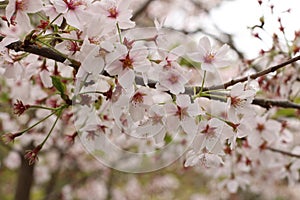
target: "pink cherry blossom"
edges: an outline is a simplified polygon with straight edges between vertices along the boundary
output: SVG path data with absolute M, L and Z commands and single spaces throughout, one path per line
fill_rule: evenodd
M 19 154 L 17 152 L 11 151 L 8 155 L 3 161 L 3 164 L 10 169 L 15 170 L 13 169 L 18 169 L 18 167 L 19 167 L 21 163 L 21 159 Z
M 135 22 L 131 21 L 130 19 L 132 16 L 132 10 L 129 9 L 130 1 L 131 0 L 104 0 L 99 3 L 100 8 L 100 12 L 105 16 L 106 16 L 106 20 L 114 26 L 118 23 L 119 28 L 124 29 L 132 28 L 135 26 Z M 97 4 L 96 2 L 94 8 L 95 8 L 94 12 L 98 13 L 99 11 Z
M 132 48 L 128 50 L 126 46 L 122 45 L 117 45 L 115 51 L 107 56 L 106 59 L 107 64 L 105 68 L 106 71 L 111 75 L 118 75 L 118 80 L 120 84 L 124 89 L 128 89 L 132 90 L 132 85 L 134 81 L 135 76 L 135 72 L 139 73 L 143 73 L 147 71 L 148 70 L 150 66 L 150 62 L 147 58 L 148 54 L 148 51 L 146 47 L 142 45 L 136 44 L 132 46 Z
M 105 63 L 104 59 L 100 53 L 100 46 L 93 45 L 93 48 L 89 53 L 83 60 L 81 65 L 82 69 L 89 73 L 90 73 L 94 76 L 98 75 L 103 71 Z
M 1 67 L 4 68 L 3 76 L 9 79 L 20 80 L 24 72 L 24 66 L 19 62 L 7 61 L 3 61 Z
M 171 93 L 176 94 L 184 93 L 185 89 L 185 85 L 188 81 L 188 78 L 183 74 L 176 70 L 172 69 L 162 72 L 159 73 L 159 83 L 157 86 L 158 89 L 163 90 L 169 90 Z
M 147 88 L 142 87 L 138 89 L 137 89 L 133 95 L 130 100 L 129 109 L 130 114 L 134 122 L 135 121 L 139 121 L 143 120 L 149 108 L 153 103 L 151 90 Z
M 68 24 L 75 27 L 75 28 L 82 29 L 84 24 L 85 24 L 85 19 L 89 19 L 89 15 L 85 10 L 85 8 L 92 2 L 89 0 L 51 0 L 51 4 L 52 3 L 54 7 L 56 12 L 59 14 L 62 13 Z
M 167 129 L 171 131 L 177 131 L 178 127 L 181 126 L 186 133 L 190 135 L 194 135 L 196 132 L 197 127 L 196 124 L 194 117 L 198 115 L 203 114 L 202 113 L 197 103 L 191 103 L 191 98 L 187 95 L 177 95 L 176 98 L 176 104 L 172 103 L 165 104 L 165 108 L 167 116 Z
M 195 150 L 190 150 L 187 154 L 186 156 L 187 158 L 184 164 L 185 167 L 194 166 L 199 165 L 205 167 L 205 168 L 216 167 L 220 166 L 223 162 L 222 158 L 218 155 L 217 154 L 209 153 L 205 148 L 198 152 L 193 151 Z
M 208 121 L 204 120 L 199 123 L 197 133 L 193 141 L 193 142 L 192 146 L 195 151 L 199 151 L 205 148 L 208 152 L 217 154 L 222 153 L 222 143 L 229 138 L 224 138 L 224 136 L 222 136 L 222 130 L 225 125 L 223 122 L 215 118 L 213 118 Z
M 162 27 L 182 28 L 184 33 L 197 29 L 198 21 L 186 14 L 184 22 L 192 22 L 183 25 L 178 13 L 201 11 L 204 4 L 196 8 L 194 2 L 170 1 L 136 1 L 134 16 L 140 27 L 157 13 L 160 19 L 166 19 L 164 15 L 169 15 L 165 23 L 154 20 L 155 28 L 130 29 L 136 25 L 131 19 L 133 12 L 129 6 L 133 1 L 125 0 L 10 0 L 2 17 L 0 36 L 1 111 L 0 115 L 1 139 L 4 146 L 19 140 L 7 147 L 13 151 L 2 154 L 9 157 L 0 160 L 5 165 L 13 169 L 20 165 L 20 156 L 11 154 L 33 145 L 33 149 L 26 151 L 25 157 L 31 165 L 40 158 L 41 162 L 35 166 L 37 184 L 47 185 L 52 172 L 75 172 L 84 175 L 100 171 L 101 182 L 96 185 L 98 175 L 84 179 L 85 185 L 68 182 L 64 188 L 58 187 L 57 193 L 63 199 L 84 198 L 90 193 L 96 193 L 96 199 L 148 199 L 147 192 L 152 197 L 157 191 L 162 199 L 175 199 L 170 191 L 180 187 L 173 177 L 155 178 L 143 192 L 143 185 L 135 178 L 120 184 L 110 169 L 99 164 L 83 151 L 87 151 L 110 167 L 127 172 L 141 172 L 157 170 L 170 164 L 184 154 L 184 168 L 176 171 L 179 175 L 195 167 L 195 172 L 206 175 L 211 190 L 219 189 L 211 199 L 218 199 L 222 191 L 223 198 L 234 198 L 234 193 L 247 189 L 253 192 L 276 193 L 268 191 L 270 185 L 282 186 L 286 182 L 290 186 L 299 185 L 300 154 L 298 108 L 298 60 L 300 31 L 295 31 L 295 38 L 288 37 L 288 42 L 281 38 L 286 33 L 278 17 L 281 34 L 271 33 L 272 45 L 269 50 L 263 50 L 257 58 L 242 59 L 230 62 L 229 46 L 214 47 L 208 37 L 201 38 L 198 45 L 186 35 Z M 178 7 L 179 11 L 161 9 L 162 4 Z M 140 6 L 148 6 L 142 16 L 138 10 Z M 259 6 L 270 6 L 269 2 L 259 1 Z M 60 81 L 51 79 L 51 75 L 58 77 Z M 219 77 L 218 69 L 226 74 Z M 248 31 L 257 31 L 257 25 Z M 236 52 L 240 58 L 245 56 L 240 52 Z M 112 180 L 117 187 L 110 187 Z M 267 28 L 268 19 L 262 25 Z M 41 187 L 34 187 L 40 193 Z M 172 19 L 177 20 L 173 27 Z M 205 11 L 212 7 L 203 7 Z M 255 97 L 257 91 L 260 99 Z M 265 40 L 257 35 L 260 40 Z
M 10 0 L 6 8 L 6 16 L 10 23 L 14 25 L 16 23 L 20 25 L 24 30 L 29 31 L 32 27 L 30 21 L 30 17 L 29 19 L 28 13 L 34 13 L 39 11 L 42 10 L 43 4 L 44 3 L 40 0 Z M 15 20 L 14 18 L 15 16 Z
M 200 62 L 201 62 L 201 69 L 206 71 L 213 72 L 218 68 L 224 67 L 228 65 L 229 63 L 228 56 L 226 56 L 229 50 L 229 46 L 225 43 L 221 48 L 217 50 L 213 49 L 209 39 L 208 37 L 204 37 L 202 38 L 201 38 L 198 44 L 198 52 L 193 53 L 189 54 L 190 58 L 195 61 Z
M 6 133 L 2 135 L 1 134 L 0 140 L 6 144 L 8 144 L 15 141 L 14 140 L 14 139 L 19 136 L 23 134 L 17 133 Z
M 60 35 L 63 37 L 69 38 L 69 40 L 65 40 L 62 42 L 59 43 L 54 47 L 58 50 L 63 53 L 67 55 L 71 58 L 75 58 L 80 52 L 81 48 L 80 44 L 77 41 L 81 39 L 80 36 L 80 34 L 76 31 L 71 31 L 70 33 L 62 34 Z
M 254 148 L 258 148 L 259 147 L 265 142 L 269 145 L 274 145 L 274 142 L 278 139 L 280 130 L 281 128 L 281 124 L 275 120 L 269 119 L 265 116 L 261 117 L 257 116 L 254 120 L 250 122 L 251 126 L 254 127 L 252 133 L 248 135 L 247 140 L 250 146 Z
M 42 82 L 44 87 L 49 88 L 53 86 L 52 81 L 50 76 L 51 76 L 50 72 L 46 69 L 42 69 L 39 75 L 40 75 L 40 78 Z
M 233 135 L 229 140 L 230 145 L 231 143 L 231 149 L 235 148 L 237 138 L 243 138 L 247 136 L 251 133 L 251 127 L 250 122 L 252 118 L 252 116 L 242 116 L 231 118 L 229 115 L 229 120 L 227 123 L 230 127 L 232 129 L 229 129 L 225 130 L 234 133 L 231 135 Z M 229 135 L 232 133 L 226 133 Z
M 232 118 L 236 117 L 239 113 L 250 115 L 252 114 L 253 116 L 253 110 L 251 107 L 251 103 L 253 100 L 256 93 L 257 92 L 253 89 L 246 89 L 243 83 L 237 83 L 232 87 L 229 95 L 227 100 L 228 110 L 228 115 Z

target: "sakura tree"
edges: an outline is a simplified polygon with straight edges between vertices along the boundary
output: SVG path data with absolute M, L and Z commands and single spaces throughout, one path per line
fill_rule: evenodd
M 35 176 L 35 183 L 46 183 L 43 199 L 73 199 L 77 185 L 82 181 L 89 182 L 89 187 L 78 192 L 77 197 L 84 199 L 89 193 L 94 193 L 97 199 L 139 199 L 143 191 L 135 178 L 131 178 L 126 189 L 118 191 L 112 187 L 113 170 L 132 173 L 152 173 L 179 161 L 183 176 L 191 170 L 207 177 L 211 183 L 211 188 L 226 192 L 225 198 L 244 190 L 261 192 L 261 184 L 272 186 L 283 183 L 290 186 L 299 184 L 300 152 L 299 127 L 300 100 L 299 79 L 299 30 L 290 38 L 284 19 L 292 10 L 281 10 L 271 1 L 257 1 L 257 7 L 264 10 L 258 24 L 249 25 L 249 31 L 255 40 L 268 43 L 268 48 L 261 49 L 257 58 L 249 58 L 237 48 L 231 35 L 216 29 L 222 35 L 214 35 L 197 25 L 192 25 L 186 29 L 166 25 L 170 19 L 158 12 L 162 5 L 170 3 L 176 11 L 176 5 L 188 12 L 193 9 L 204 15 L 223 2 L 219 1 L 154 1 L 139 2 L 140 8 L 133 12 L 134 3 L 128 0 L 9 0 L 1 4 L 6 9 L 2 16 L 0 33 L 1 85 L 1 145 L 5 150 L 3 164 L 12 169 L 20 167 L 16 190 L 15 199 L 28 199 Z M 55 182 L 62 169 L 73 171 L 80 170 L 86 175 L 76 183 L 69 183 L 65 181 L 55 193 Z M 173 176 L 169 175 L 153 181 L 153 185 L 158 184 L 170 191 L 181 187 Z M 267 14 L 276 18 L 277 27 L 267 39 L 269 18 L 263 16 Z M 146 13 L 146 18 L 151 19 L 151 27 L 142 24 L 148 20 L 137 19 Z M 157 7 L 157 17 L 152 15 Z M 101 178 L 100 182 L 90 176 Z M 167 200 L 170 194 L 164 194 Z

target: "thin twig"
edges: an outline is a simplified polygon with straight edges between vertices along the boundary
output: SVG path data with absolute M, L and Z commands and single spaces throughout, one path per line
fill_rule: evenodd
M 258 72 L 249 76 L 245 76 L 240 78 L 234 79 L 223 84 L 218 85 L 207 88 L 204 88 L 204 91 L 211 90 L 221 89 L 225 89 L 229 87 L 230 86 L 235 85 L 235 84 L 240 82 L 244 82 L 250 79 L 255 79 L 259 77 L 263 76 L 272 72 L 274 72 L 279 69 L 284 67 L 299 60 L 300 60 L 300 56 L 297 56 L 287 61 L 282 63 L 268 68 L 264 70 Z
M 300 110 L 300 104 L 298 104 L 285 100 L 276 100 L 270 99 L 254 98 L 251 104 L 259 106 L 263 108 L 269 109 L 273 107 L 289 108 L 296 109 Z M 209 93 L 212 94 L 210 97 L 210 95 L 204 96 L 203 97 L 210 99 L 219 101 L 224 102 L 227 100 L 221 97 L 225 95 L 226 94 L 219 93 L 215 93 Z M 190 95 L 192 94 L 190 94 L 192 90 L 188 90 Z M 213 94 L 218 94 L 216 95 Z
M 243 53 L 238 49 L 234 43 L 233 38 L 232 40 L 232 35 L 229 34 L 221 31 L 217 26 L 215 26 L 218 30 L 222 36 L 221 37 L 225 37 L 227 39 L 225 39 L 226 41 L 219 39 L 221 38 L 217 36 L 214 34 L 208 32 L 202 28 L 200 27 L 194 30 L 188 31 L 190 30 L 180 29 L 176 29 L 172 27 L 166 27 L 164 28 L 170 29 L 176 31 L 182 32 L 182 33 L 187 35 L 191 34 L 202 33 L 212 38 L 216 41 L 222 44 L 228 44 L 235 53 L 236 53 L 240 60 L 245 60 L 245 57 Z
M 281 150 L 270 147 L 267 147 L 267 149 L 274 152 L 281 153 L 281 154 L 293 157 L 300 159 L 300 155 L 291 153 L 286 151 Z

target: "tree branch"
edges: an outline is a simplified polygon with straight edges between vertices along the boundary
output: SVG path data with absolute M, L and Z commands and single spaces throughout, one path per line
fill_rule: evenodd
M 290 108 L 296 109 L 300 110 L 300 104 L 298 104 L 285 100 L 276 100 L 270 99 L 254 98 L 251 104 L 259 106 L 264 108 L 269 109 L 273 107 Z M 210 94 L 212 94 L 212 96 L 203 96 L 206 98 L 223 102 L 227 101 L 225 100 L 227 99 L 221 98 L 221 96 L 224 96 L 224 93 L 217 93 L 215 92 Z M 215 96 L 214 94 L 215 94 L 220 97 L 218 97 Z M 188 93 L 191 95 L 192 95 L 192 93 Z
M 34 163 L 33 165 L 29 165 L 27 160 L 24 157 L 24 153 L 23 153 L 21 154 L 20 155 L 21 161 L 21 165 L 19 171 L 17 183 L 14 200 L 30 200 L 30 193 L 31 189 L 34 179 Z M 33 147 L 33 143 L 30 144 L 30 145 L 25 148 L 27 149 L 32 149 Z
M 24 42 L 18 41 L 7 45 L 7 48 L 17 51 L 22 51 L 42 56 L 49 59 L 52 59 L 59 62 L 64 63 L 67 59 L 67 56 L 63 56 L 52 50 L 48 48 L 39 46 L 34 44 L 24 45 Z M 240 78 L 234 79 L 223 84 L 218 85 L 209 87 L 205 87 L 202 91 L 207 91 L 211 90 L 224 89 L 228 88 L 228 87 L 240 82 L 244 82 L 250 79 L 255 79 L 262 76 L 275 71 L 287 65 L 295 62 L 300 60 L 300 55 L 278 65 L 273 66 L 249 76 L 245 76 Z M 261 99 L 257 98 L 253 100 L 252 104 L 261 106 L 268 109 L 272 107 L 272 106 L 276 106 L 286 108 L 291 108 L 300 109 L 300 105 L 293 103 L 289 101 L 282 101 L 266 99 Z M 74 68 L 76 72 L 77 72 L 81 64 L 80 62 L 73 60 L 68 59 L 71 63 L 69 65 Z M 185 93 L 192 95 L 194 92 L 194 88 L 187 88 Z M 140 77 L 136 77 L 136 84 L 144 85 L 142 80 Z M 148 86 L 154 88 L 156 83 L 149 81 Z M 196 86 L 196 92 L 199 92 L 201 88 Z M 1 40 L 4 38 L 0 38 L 0 42 Z
M 291 153 L 286 151 L 281 150 L 270 147 L 267 147 L 267 149 L 274 152 L 281 153 L 281 154 L 293 157 L 300 159 L 300 155 Z
M 220 37 L 219 37 L 214 34 L 210 33 L 202 28 L 200 27 L 194 30 L 190 31 L 182 29 L 177 29 L 170 27 L 165 27 L 167 28 L 176 31 L 182 32 L 182 33 L 187 35 L 191 34 L 195 34 L 200 32 L 212 38 L 218 42 L 222 44 L 228 44 L 231 48 L 237 55 L 241 60 L 245 60 L 245 57 L 243 53 L 238 49 L 234 43 L 232 36 L 232 35 L 229 34 L 221 31 L 216 25 L 215 28 L 219 31 L 222 36 L 226 38 L 225 41 L 220 39 Z
M 258 105 L 267 109 L 269 109 L 274 106 L 285 108 L 290 108 L 299 109 L 300 111 L 300 104 L 298 104 L 288 101 L 282 101 L 278 100 L 266 99 L 255 98 L 252 103 L 253 104 Z
M 287 61 L 282 63 L 268 68 L 264 70 L 258 72 L 249 76 L 245 76 L 240 78 L 234 79 L 223 84 L 218 85 L 207 88 L 204 88 L 203 91 L 211 90 L 224 89 L 228 88 L 228 87 L 240 82 L 244 82 L 250 79 L 255 79 L 259 77 L 263 76 L 269 73 L 274 72 L 277 70 L 297 61 L 300 60 L 300 56 L 297 56 Z
M 5 46 L 9 49 L 13 50 L 17 52 L 23 51 L 24 52 L 31 53 L 37 55 L 42 56 L 46 58 L 54 60 L 58 62 L 63 63 L 67 61 L 67 59 L 70 63 L 69 66 L 71 66 L 77 72 L 81 64 L 81 63 L 75 60 L 67 58 L 67 56 L 62 54 L 58 54 L 57 52 L 46 47 L 42 47 L 35 44 L 31 44 L 25 45 L 24 42 L 20 41 L 17 41 Z M 3 37 L 0 37 L 0 41 L 2 41 Z

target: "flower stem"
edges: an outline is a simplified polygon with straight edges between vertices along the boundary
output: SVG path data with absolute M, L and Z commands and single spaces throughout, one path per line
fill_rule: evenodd
M 60 118 L 60 117 L 62 113 L 63 109 L 62 107 L 59 111 L 58 109 L 58 114 L 56 119 L 51 128 L 46 137 L 39 146 L 42 148 L 44 144 L 45 144 L 52 132 L 54 128 L 57 123 L 59 118 Z
M 197 97 L 211 97 L 209 98 L 214 99 L 222 101 L 226 101 L 227 97 L 226 99 L 226 96 L 218 95 L 214 94 L 206 93 L 203 92 L 201 95 L 201 96 L 198 95 Z
M 53 115 L 57 112 L 57 110 L 53 112 L 44 118 L 37 122 L 31 126 L 19 132 L 20 133 L 24 133 L 33 128 L 39 124 L 47 119 Z
M 117 28 L 120 41 L 121 45 L 122 43 L 122 41 L 121 30 L 118 23 L 116 24 Z
M 204 70 L 204 73 L 202 82 L 200 90 L 198 95 L 201 96 L 202 94 L 203 89 L 206 77 L 206 70 Z
M 59 109 L 57 108 L 53 108 L 41 106 L 35 105 L 30 105 L 30 108 L 29 109 L 33 108 L 34 109 L 42 109 L 47 110 L 56 111 Z
M 106 92 L 94 91 L 87 91 L 85 92 L 80 93 L 77 95 L 88 94 L 102 94 Z
M 39 36 L 46 32 L 46 31 L 59 17 L 63 14 L 61 13 L 59 14 L 45 27 L 43 31 L 38 34 L 38 36 Z
M 46 38 L 54 39 L 58 39 L 71 41 L 78 42 L 83 42 L 83 40 L 79 39 L 68 38 L 64 37 L 59 37 L 54 34 L 47 34 L 49 35 L 45 35 L 38 37 L 39 41 L 41 39 L 48 39 Z

